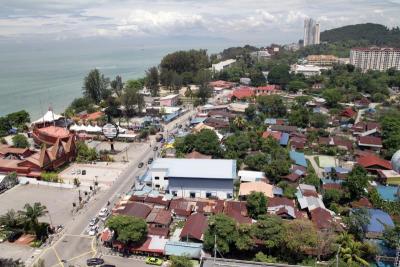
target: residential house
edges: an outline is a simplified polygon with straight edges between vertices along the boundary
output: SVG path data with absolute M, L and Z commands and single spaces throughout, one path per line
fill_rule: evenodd
M 172 199 L 170 203 L 169 209 L 174 217 L 178 219 L 185 219 L 190 216 L 195 209 L 196 205 L 196 203 L 197 202 L 182 198 L 178 198 L 180 199 Z
M 232 92 L 232 99 L 243 100 L 247 100 L 245 99 L 251 98 L 255 96 L 255 93 L 254 88 L 250 87 L 245 87 L 243 86 L 236 89 Z
M 225 203 L 225 207 L 223 212 L 228 216 L 235 220 L 238 224 L 250 224 L 252 223 L 252 219 L 248 216 L 247 207 L 247 203 L 244 201 L 226 201 Z
M 387 227 L 394 227 L 394 223 L 392 219 L 389 214 L 381 210 L 377 209 L 368 209 L 368 211 L 370 219 L 368 224 L 363 226 L 367 238 L 378 238 L 382 235 L 386 228 Z
M 281 93 L 280 86 L 278 85 L 268 85 L 266 86 L 257 87 L 254 89 L 256 97 L 257 96 L 268 95 L 278 94 Z
M 203 245 L 202 243 L 184 242 L 180 241 L 167 241 L 165 245 L 164 251 L 164 255 L 169 256 L 185 256 L 192 259 L 200 259 L 202 255 L 202 251 Z
M 230 127 L 229 121 L 228 121 L 221 119 L 220 119 L 209 117 L 203 123 L 206 125 L 215 129 L 225 129 Z
M 378 178 L 381 183 L 389 185 L 400 185 L 400 174 L 397 172 L 393 170 L 377 170 Z
M 245 198 L 253 192 L 259 192 L 263 193 L 266 197 L 271 198 L 274 196 L 273 192 L 273 188 L 274 186 L 262 181 L 254 181 L 256 182 L 251 182 L 241 183 L 240 186 L 239 193 L 239 197 Z
M 357 158 L 357 163 L 369 171 L 375 173 L 379 170 L 390 170 L 392 169 L 390 161 L 385 160 L 375 155 L 371 154 L 366 154 L 368 155 L 362 156 Z
M 207 219 L 207 218 L 204 214 L 200 213 L 193 213 L 188 217 L 180 234 L 180 239 L 187 242 L 189 241 L 192 242 L 202 242 L 204 234 L 208 226 Z
M 310 211 L 317 208 L 321 208 L 325 209 L 325 206 L 322 200 L 322 196 L 317 193 L 315 186 L 311 185 L 304 184 L 300 184 L 297 189 L 296 196 L 299 203 L 300 207 L 302 210 L 306 209 Z
M 161 228 L 168 229 L 170 224 L 171 224 L 172 219 L 171 212 L 168 210 L 157 208 L 153 208 L 146 218 L 146 222 L 149 226 L 151 228 Z
M 289 152 L 290 159 L 295 162 L 296 165 L 299 165 L 307 168 L 307 161 L 306 161 L 304 153 L 298 152 L 293 150 Z
M 152 206 L 147 204 L 136 202 L 126 202 L 128 203 L 123 203 L 117 206 L 113 209 L 113 214 L 126 215 L 131 216 L 139 218 L 146 219 L 149 214 L 150 214 L 152 210 Z
M 172 95 L 163 96 L 165 97 L 160 97 L 159 102 L 160 100 L 160 106 L 163 107 L 172 107 L 177 106 L 179 99 L 179 94 L 170 94 Z
M 359 136 L 358 139 L 358 146 L 362 149 L 369 149 L 375 151 L 381 151 L 379 150 L 383 147 L 382 143 L 382 139 L 380 137 L 370 136 Z
M 238 177 L 242 183 L 245 182 L 265 181 L 267 180 L 266 176 L 265 176 L 264 172 L 253 171 L 245 170 L 239 170 L 238 173 Z
M 269 214 L 273 214 L 285 219 L 296 219 L 297 211 L 296 207 L 295 206 L 294 200 L 289 199 L 285 197 L 273 197 L 268 200 L 268 204 L 267 211 Z

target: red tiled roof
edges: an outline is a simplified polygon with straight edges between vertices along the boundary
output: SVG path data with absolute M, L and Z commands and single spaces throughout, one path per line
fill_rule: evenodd
M 227 201 L 226 200 L 225 205 L 224 213 L 235 220 L 237 222 L 241 224 L 244 223 L 250 223 L 252 222 L 251 218 L 248 217 L 247 211 L 246 202 L 242 201 Z
M 167 237 L 169 233 L 169 228 L 153 227 L 148 227 L 148 235 L 152 235 L 157 236 Z
M 311 219 L 315 226 L 319 229 L 327 229 L 331 228 L 333 220 L 332 216 L 331 215 L 327 210 L 320 207 L 317 208 L 310 211 Z
M 266 91 L 275 91 L 280 90 L 279 85 L 269 85 L 265 86 L 261 86 L 256 88 L 257 90 Z
M 297 174 L 293 172 L 294 173 L 291 173 L 287 175 L 282 177 L 283 178 L 288 180 L 292 182 L 297 182 L 299 180 L 300 176 L 300 175 Z
M 358 201 L 354 201 L 349 204 L 354 208 L 371 208 L 374 206 L 371 203 L 368 199 L 364 197 L 364 198 L 359 199 Z
M 358 158 L 357 161 L 358 164 L 365 168 L 373 167 L 375 166 L 380 167 L 386 169 L 391 169 L 392 167 L 390 162 L 379 157 L 374 155 L 369 155 L 367 156 L 363 156 Z
M 207 217 L 205 216 L 201 213 L 196 213 L 189 216 L 181 232 L 180 237 L 183 241 L 187 238 L 195 239 L 201 241 L 203 235 L 207 228 Z
M 355 112 L 351 107 L 349 107 L 345 109 L 339 114 L 342 116 L 351 118 L 356 116 L 357 114 L 356 110 Z
M 286 206 L 290 206 L 294 208 L 294 201 L 285 197 L 273 197 L 268 199 L 268 207 L 272 207 L 284 205 Z
M 341 190 L 342 188 L 341 184 L 335 183 L 326 183 L 328 184 L 323 184 L 323 186 L 322 186 L 324 190 L 329 190 L 333 189 L 337 190 Z
M 144 219 L 148 216 L 152 209 L 150 206 L 142 203 L 135 202 L 131 202 L 124 205 L 125 208 L 123 209 L 117 209 L 115 213 L 119 214 L 132 216 Z
M 232 94 L 235 98 L 240 99 L 248 98 L 254 96 L 254 92 L 253 88 L 249 87 L 241 87 L 235 90 L 234 90 Z
M 359 140 L 359 145 L 369 145 L 378 146 L 382 146 L 382 139 L 380 137 L 370 136 L 360 136 L 358 142 Z
M 267 138 L 270 136 L 276 140 L 279 141 L 281 137 L 282 133 L 278 131 L 265 131 L 264 133 L 263 131 L 262 137 L 266 139 Z
M 43 134 L 56 138 L 64 139 L 69 137 L 70 133 L 69 130 L 66 129 L 61 127 L 51 126 L 47 126 L 49 127 L 39 128 L 35 130 L 41 134 Z
M 194 150 L 190 153 L 185 155 L 185 158 L 188 159 L 211 159 L 212 157 L 213 156 L 206 155 L 201 153 Z

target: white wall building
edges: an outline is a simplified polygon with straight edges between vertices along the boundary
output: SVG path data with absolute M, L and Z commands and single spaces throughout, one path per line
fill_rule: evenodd
M 291 66 L 291 71 L 295 73 L 296 74 L 302 74 L 307 78 L 317 75 L 319 75 L 321 74 L 321 70 L 324 70 L 328 68 L 324 67 L 321 67 L 313 65 L 303 65 L 295 64 Z
M 218 72 L 223 70 L 224 69 L 229 67 L 236 62 L 236 59 L 227 59 L 229 60 L 222 61 L 218 63 L 214 64 L 212 64 L 212 69 L 214 72 Z
M 320 25 L 314 20 L 310 18 L 306 18 L 304 22 L 304 46 L 320 44 Z
M 159 190 L 168 192 L 175 196 L 189 198 L 205 198 L 216 197 L 220 199 L 228 199 L 233 197 L 234 181 L 237 177 L 236 172 L 236 160 L 212 159 L 188 159 L 166 158 L 159 158 L 154 161 L 149 170 L 153 188 Z
M 390 68 L 395 68 L 400 71 L 400 48 L 382 48 L 374 47 L 372 48 L 357 48 L 351 49 L 350 54 L 350 63 L 356 67 L 362 69 L 362 71 L 373 70 L 385 71 Z

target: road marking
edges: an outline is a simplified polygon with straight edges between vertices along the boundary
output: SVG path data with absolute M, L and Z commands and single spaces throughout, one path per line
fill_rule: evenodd
M 64 234 L 64 236 L 70 237 L 74 237 L 85 238 L 91 239 L 94 237 L 87 235 L 80 235 L 68 234 Z
M 82 257 L 86 255 L 95 252 L 93 251 L 89 251 L 87 252 L 86 252 L 74 257 L 67 260 L 66 259 L 67 262 L 75 260 Z
M 65 266 L 64 265 L 56 250 L 53 246 L 53 249 L 58 260 L 59 260 L 59 264 L 61 264 L 61 266 Z
M 130 257 L 126 258 L 124 257 L 111 255 L 103 254 L 103 258 L 106 257 L 116 258 L 121 259 L 125 259 L 135 261 L 143 262 L 146 260 L 142 260 L 137 258 L 132 258 Z

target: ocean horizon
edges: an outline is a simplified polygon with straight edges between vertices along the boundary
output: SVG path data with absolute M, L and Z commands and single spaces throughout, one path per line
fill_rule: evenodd
M 134 43 L 105 41 L 97 43 L 94 41 L 88 42 L 66 43 L 62 42 L 58 43 L 14 44 L 8 44 L 0 43 L 0 116 L 24 109 L 30 113 L 32 121 L 40 117 L 51 107 L 58 113 L 63 112 L 73 99 L 82 96 L 83 79 L 91 69 L 97 68 L 107 77 L 111 80 L 117 75 L 122 76 L 123 81 L 143 77 L 149 67 L 158 65 L 163 56 L 174 51 L 185 49 L 197 49 L 202 48 L 206 49 L 211 53 L 219 52 L 228 47 L 226 43 L 220 43 L 213 41 L 200 43 L 172 43 L 158 44 Z

